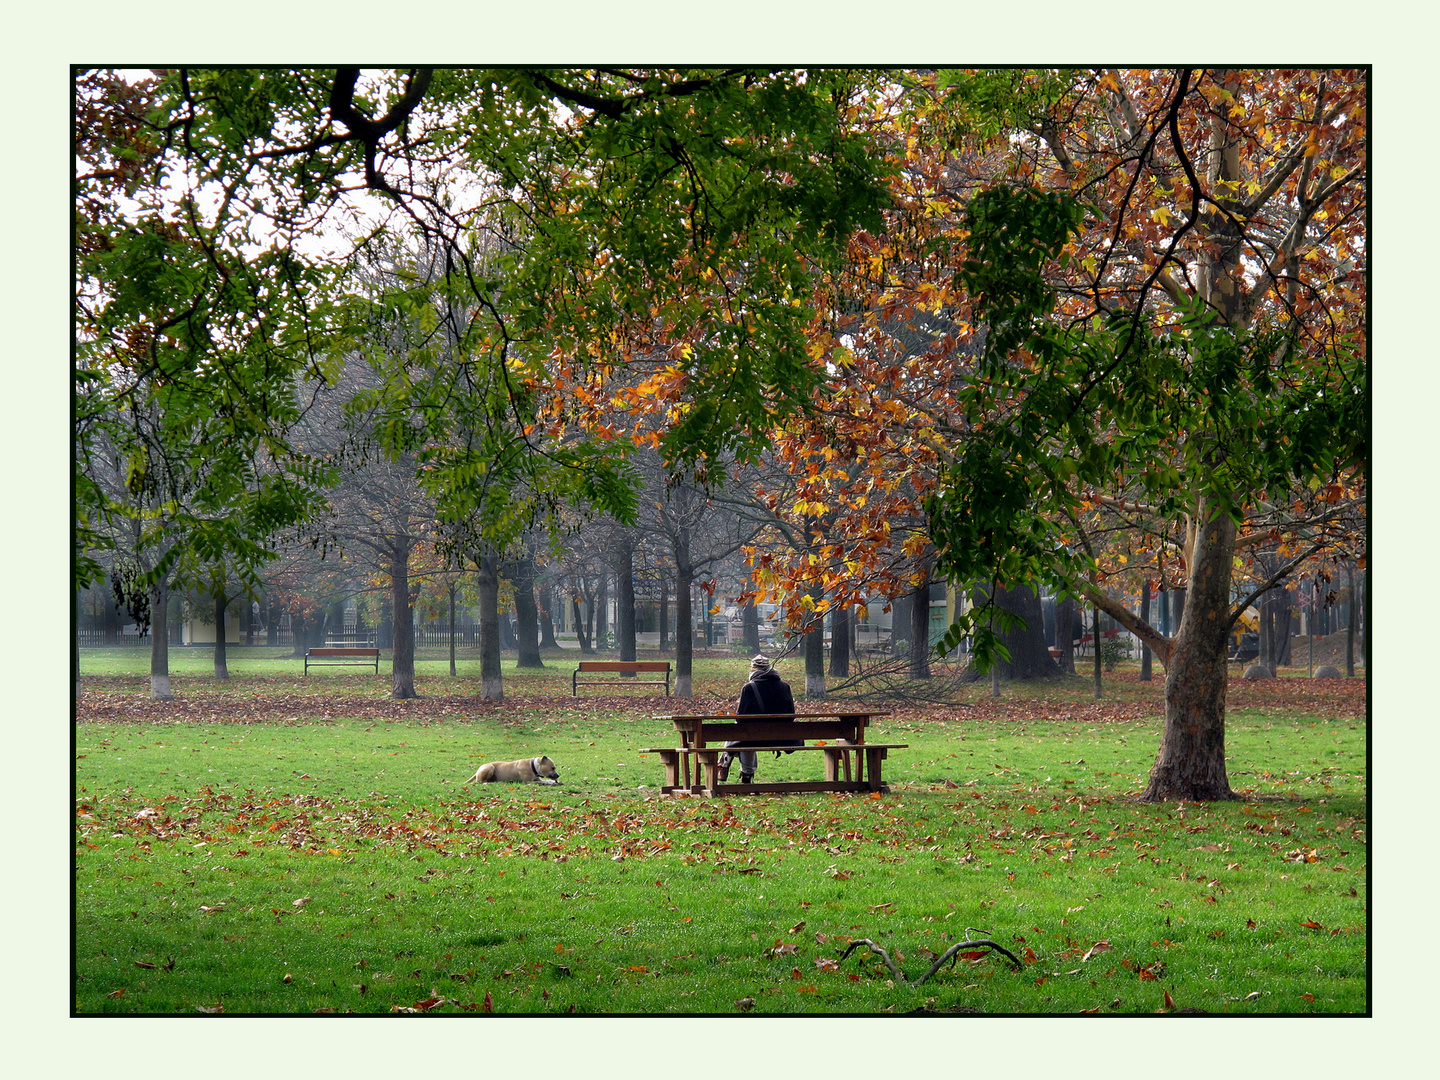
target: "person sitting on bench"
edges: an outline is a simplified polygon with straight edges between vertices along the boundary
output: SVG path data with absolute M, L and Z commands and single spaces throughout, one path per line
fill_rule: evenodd
M 794 714 L 795 708 L 791 687 L 779 677 L 769 658 L 761 654 L 751 660 L 749 679 L 742 688 L 736 712 L 740 715 L 767 714 Z M 727 752 L 720 753 L 718 760 L 718 780 L 723 783 L 727 777 L 732 758 L 739 757 L 741 772 L 740 783 L 747 784 L 752 783 L 758 766 L 758 755 L 752 750 L 732 755 L 727 750 L 749 746 L 774 744 L 737 741 L 726 741 Z M 802 741 L 793 745 L 803 745 Z

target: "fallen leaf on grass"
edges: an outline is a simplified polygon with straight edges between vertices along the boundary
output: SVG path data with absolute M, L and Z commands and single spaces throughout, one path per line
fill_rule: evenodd
M 754 1008 L 756 1003 L 754 998 L 750 997 L 745 997 L 738 1000 L 734 1003 L 739 1011 L 743 1012 L 747 1012 Z
M 1110 951 L 1112 947 L 1108 940 L 1097 941 L 1082 957 L 1082 963 L 1087 961 L 1094 955 L 1100 954 Z

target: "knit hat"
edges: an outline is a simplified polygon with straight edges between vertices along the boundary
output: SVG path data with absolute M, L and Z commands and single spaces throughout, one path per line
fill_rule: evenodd
M 762 654 L 757 654 L 751 661 L 751 675 L 763 674 L 770 671 L 772 666 L 770 659 Z

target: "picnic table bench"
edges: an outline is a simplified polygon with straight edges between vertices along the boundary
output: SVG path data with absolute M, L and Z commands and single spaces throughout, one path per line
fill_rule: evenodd
M 865 730 L 872 717 L 890 715 L 884 711 L 777 714 L 721 714 L 686 716 L 672 715 L 655 717 L 672 722 L 682 744 L 677 747 L 644 748 L 639 752 L 659 755 L 665 772 L 662 794 L 716 796 L 720 795 L 809 792 L 884 792 L 889 790 L 883 780 L 882 765 L 889 750 L 907 748 L 907 744 L 865 742 Z M 735 740 L 755 743 L 742 749 L 758 752 L 769 750 L 824 753 L 824 780 L 743 784 L 720 782 L 718 756 L 725 750 L 724 742 Z M 820 740 L 812 745 L 785 745 L 796 740 Z
M 308 676 L 308 667 L 313 666 L 373 666 L 377 676 L 380 656 L 380 648 L 342 647 L 314 647 L 307 649 L 304 658 L 304 674 Z
M 572 676 L 572 696 L 578 696 L 578 685 L 664 685 L 666 696 L 670 694 L 671 663 L 667 661 L 580 661 Z M 629 677 L 642 673 L 661 673 L 665 674 L 663 679 L 644 679 Z M 618 678 L 593 677 L 597 675 L 623 676 Z

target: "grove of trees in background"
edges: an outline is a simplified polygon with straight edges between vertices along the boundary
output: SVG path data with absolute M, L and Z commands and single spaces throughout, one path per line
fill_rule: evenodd
M 777 604 L 805 665 L 807 692 L 824 693 L 823 629 L 831 629 L 830 676 L 847 674 L 852 626 L 876 605 L 892 607 L 910 679 L 929 677 L 931 582 L 967 596 L 938 651 L 966 645 L 976 671 L 1026 679 L 1075 670 L 1069 632 L 1055 632 L 1058 663 L 1044 646 L 1040 591 L 1058 596 L 1056 627 L 1096 610 L 1135 635 L 1165 668 L 1167 719 L 1147 798 L 1230 798 L 1223 741 L 1230 634 L 1257 607 L 1261 670 L 1283 663 L 1290 623 L 1284 588 L 1307 580 L 1310 598 L 1363 592 L 1368 455 L 1366 73 L 1346 70 L 340 69 L 77 71 L 75 505 L 77 589 L 112 582 L 117 603 L 152 628 L 152 695 L 167 697 L 170 591 L 208 597 L 218 630 L 234 597 L 279 599 L 309 641 L 329 636 L 338 606 L 357 599 L 391 637 L 395 697 L 414 696 L 414 611 L 478 605 L 483 695 L 502 697 L 501 648 L 539 666 L 559 604 L 576 614 L 580 648 L 635 655 L 635 581 L 650 573 L 674 611 L 678 694 L 691 693 L 692 596 L 743 608 L 751 635 L 755 600 Z M 616 625 L 594 622 L 616 600 Z

